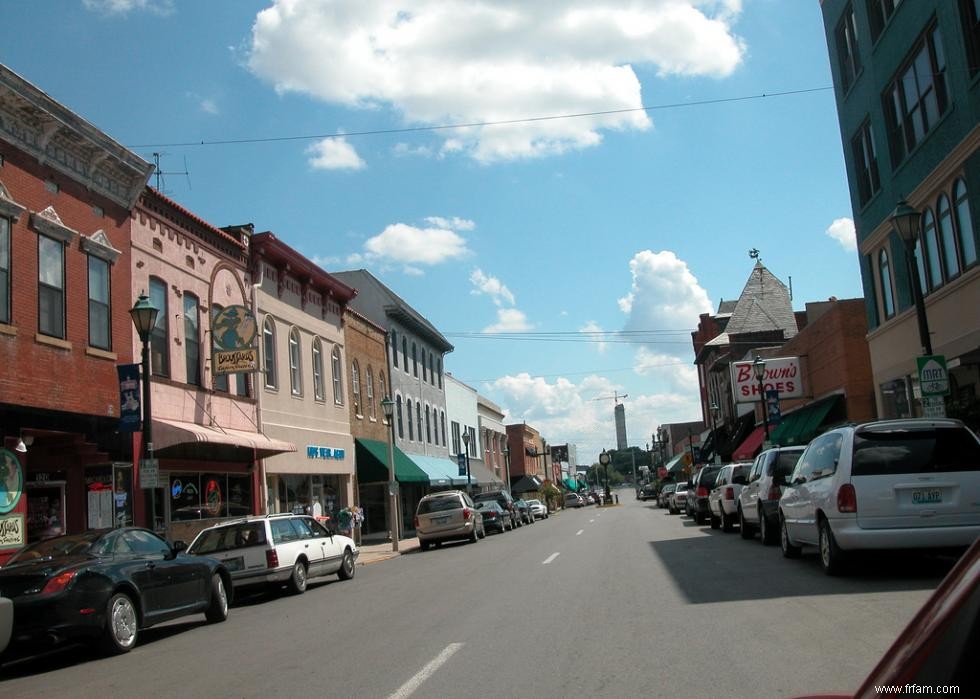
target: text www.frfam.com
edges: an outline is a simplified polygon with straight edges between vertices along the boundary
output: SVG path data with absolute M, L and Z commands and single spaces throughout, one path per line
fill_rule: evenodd
M 912 684 L 906 684 L 904 685 L 898 685 L 874 686 L 875 694 L 879 696 L 914 695 L 920 694 L 925 695 L 955 695 L 960 693 L 960 686 L 946 685 L 940 685 L 936 686 Z

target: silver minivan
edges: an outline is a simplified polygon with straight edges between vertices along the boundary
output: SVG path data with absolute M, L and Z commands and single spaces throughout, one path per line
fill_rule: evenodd
M 464 491 L 442 491 L 424 496 L 418 504 L 414 521 L 417 536 L 422 550 L 426 552 L 432 544 L 439 545 L 444 541 L 457 540 L 468 540 L 474 543 L 485 536 L 482 514 L 475 507 L 471 498 Z

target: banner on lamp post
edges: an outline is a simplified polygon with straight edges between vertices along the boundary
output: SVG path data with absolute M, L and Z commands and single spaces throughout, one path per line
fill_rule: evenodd
M 140 364 L 135 364 L 117 365 L 120 396 L 120 416 L 118 428 L 118 432 L 131 433 L 141 430 L 141 402 L 140 379 Z

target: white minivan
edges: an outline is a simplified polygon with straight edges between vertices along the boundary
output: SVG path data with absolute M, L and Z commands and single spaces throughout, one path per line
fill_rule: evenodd
M 798 557 L 803 544 L 818 545 L 822 567 L 830 575 L 841 571 L 848 553 L 862 549 L 898 549 L 968 547 L 980 534 L 980 440 L 960 420 L 918 418 L 883 421 L 839 427 L 813 439 L 800 458 L 779 501 L 780 541 L 784 557 Z

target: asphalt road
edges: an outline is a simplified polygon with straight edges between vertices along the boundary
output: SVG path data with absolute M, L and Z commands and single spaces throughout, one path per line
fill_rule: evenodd
M 4 667 L 0 680 L 2 696 L 141 697 L 421 697 L 787 697 L 810 691 L 854 688 L 952 565 L 950 559 L 873 558 L 848 578 L 826 578 L 813 554 L 796 561 L 783 560 L 778 549 L 705 528 L 636 500 L 624 489 L 622 506 L 563 511 L 547 520 L 471 544 L 451 544 L 358 568 L 354 580 L 314 582 L 302 597 L 256 595 L 237 601 L 227 622 L 211 626 L 198 616 L 144 631 L 139 646 L 127 655 L 103 659 L 80 647 Z

